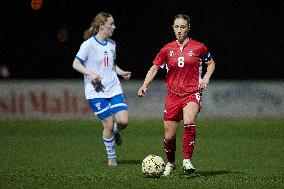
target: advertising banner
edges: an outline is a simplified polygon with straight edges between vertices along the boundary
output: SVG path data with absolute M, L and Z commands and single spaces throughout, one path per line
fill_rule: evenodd
M 90 119 L 97 118 L 93 114 L 85 98 L 83 84 L 83 80 L 18 80 L 2 80 L 0 83 L 0 119 Z M 284 99 L 284 83 L 275 81 L 271 82 L 265 81 L 216 81 L 210 83 L 208 90 L 203 91 L 202 103 L 202 107 L 200 111 L 200 117 L 207 117 L 214 118 L 219 117 L 228 118 L 273 117 L 284 118 L 284 107 L 283 103 Z M 163 81 L 155 81 L 150 85 L 145 97 L 138 97 L 137 92 L 143 81 L 121 81 L 124 94 L 129 111 L 129 117 L 138 118 L 162 118 L 163 116 L 166 91 L 165 86 Z

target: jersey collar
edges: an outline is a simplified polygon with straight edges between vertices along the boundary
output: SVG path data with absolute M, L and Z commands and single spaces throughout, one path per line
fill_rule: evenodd
M 102 42 L 97 39 L 95 35 L 93 35 L 93 37 L 95 40 L 96 41 L 101 45 L 104 46 L 106 46 L 108 41 L 108 38 L 107 41 L 103 42 Z

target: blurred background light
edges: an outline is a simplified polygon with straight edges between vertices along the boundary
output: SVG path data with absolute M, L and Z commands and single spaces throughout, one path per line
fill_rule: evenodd
M 68 31 L 65 29 L 60 29 L 57 33 L 57 37 L 58 41 L 62 42 L 66 42 L 68 39 Z
M 31 2 L 31 6 L 33 10 L 39 10 L 42 6 L 42 0 L 32 0 Z

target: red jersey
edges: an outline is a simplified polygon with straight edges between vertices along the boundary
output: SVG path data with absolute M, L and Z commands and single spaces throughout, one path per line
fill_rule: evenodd
M 183 47 L 180 47 L 176 41 L 174 41 L 165 45 L 156 56 L 156 57 L 152 63 L 156 65 L 162 67 L 166 65 L 167 70 L 166 81 L 165 79 L 166 86 L 168 91 L 177 95 L 182 96 L 194 93 L 199 91 L 198 84 L 199 86 L 199 79 L 201 79 L 202 69 L 202 64 L 203 60 L 206 62 L 210 60 L 211 56 L 207 48 L 204 44 L 194 40 L 190 39 Z

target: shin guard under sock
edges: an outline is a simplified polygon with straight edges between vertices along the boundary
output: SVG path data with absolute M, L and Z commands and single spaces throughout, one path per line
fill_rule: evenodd
M 176 139 L 171 140 L 164 138 L 164 148 L 167 158 L 168 162 L 174 163 L 175 161 L 176 144 Z
M 108 138 L 103 137 L 103 141 L 105 145 L 106 150 L 108 157 L 108 159 L 114 159 L 116 158 L 115 145 L 114 137 L 112 135 L 112 137 L 108 139 Z
M 196 127 L 195 123 L 191 123 L 189 124 L 185 124 L 183 130 L 183 145 L 184 159 L 190 159 L 192 156 L 194 149 L 196 134 Z

